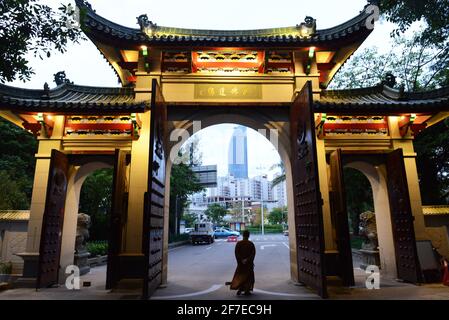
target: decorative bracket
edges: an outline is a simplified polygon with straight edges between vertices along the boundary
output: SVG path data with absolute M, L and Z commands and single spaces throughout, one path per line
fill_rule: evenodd
M 132 113 L 131 115 L 131 119 L 133 127 L 133 129 L 132 136 L 134 140 L 138 140 L 140 136 L 141 122 L 139 115 L 136 113 Z
M 324 125 L 327 118 L 327 114 L 325 113 L 320 113 L 316 119 L 315 120 L 315 127 L 317 131 L 317 135 L 320 139 L 324 138 Z
M 413 137 L 417 135 L 428 126 L 426 122 L 432 117 L 428 115 L 421 115 L 417 116 L 416 114 L 412 114 L 410 115 L 406 115 L 401 117 L 400 121 L 398 122 L 399 130 L 401 137 L 405 137 L 407 134 L 409 129 L 411 129 Z

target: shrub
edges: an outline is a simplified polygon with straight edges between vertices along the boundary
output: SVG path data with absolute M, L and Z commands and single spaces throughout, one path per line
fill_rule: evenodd
M 86 243 L 87 250 L 90 254 L 91 257 L 107 255 L 108 253 L 108 242 L 106 241 L 92 241 Z
M 169 234 L 169 243 L 179 242 L 182 241 L 186 241 L 190 239 L 190 238 L 189 234 L 179 234 L 177 235 L 173 234 Z
M 12 272 L 12 263 L 10 262 L 6 262 L 8 263 L 0 263 L 0 274 L 11 274 Z

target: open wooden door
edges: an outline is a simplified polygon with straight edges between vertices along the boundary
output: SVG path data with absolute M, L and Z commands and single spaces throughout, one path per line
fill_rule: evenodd
M 394 243 L 395 247 L 397 270 L 397 277 L 407 282 L 414 283 L 418 283 L 422 282 L 422 277 L 418 258 L 414 228 L 414 218 L 412 214 L 407 181 L 402 149 L 397 149 L 387 155 L 387 159 L 386 163 L 387 169 L 387 181 Z
M 148 190 L 145 196 L 145 200 L 143 248 L 145 256 L 145 270 L 143 288 L 143 299 L 148 299 L 161 283 L 162 279 L 163 257 L 163 244 L 165 191 L 166 157 L 165 142 L 167 115 L 166 105 L 157 81 L 153 78 L 152 87 L 151 112 L 150 143 L 149 168 L 148 175 Z
M 110 223 L 108 249 L 107 274 L 106 279 L 106 289 L 110 289 L 114 288 L 120 279 L 119 264 L 120 266 L 119 256 L 121 248 L 123 227 L 126 221 L 127 203 L 125 193 L 127 189 L 126 182 L 126 152 L 122 150 L 116 149 L 115 151 L 113 184 L 112 193 L 110 219 Z
M 325 270 L 324 252 L 325 248 L 322 208 L 322 200 L 320 191 L 317 160 L 315 124 L 314 115 L 312 108 L 312 86 L 310 80 L 298 94 L 291 105 L 290 117 L 292 157 L 295 213 L 296 240 L 298 264 L 298 277 L 299 281 L 316 290 L 321 297 L 327 297 L 327 290 Z
M 36 288 L 48 287 L 58 283 L 59 270 L 60 266 L 60 255 L 61 251 L 65 204 L 68 180 L 69 163 L 65 154 L 53 149 L 51 152 L 50 167 L 48 179 L 44 213 L 43 218 L 40 243 Z
M 346 197 L 341 156 L 341 149 L 338 149 L 330 154 L 330 171 L 332 191 L 331 192 L 331 208 L 336 226 L 337 244 L 338 252 L 338 274 L 342 281 L 344 286 L 355 286 L 352 257 L 352 253 L 350 241 L 349 226 L 346 202 Z

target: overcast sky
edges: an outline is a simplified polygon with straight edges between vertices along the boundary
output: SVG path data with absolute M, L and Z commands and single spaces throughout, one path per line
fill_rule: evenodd
M 198 1 L 178 0 L 162 1 L 140 0 L 91 0 L 90 2 L 98 14 L 117 23 L 127 26 L 137 28 L 136 17 L 144 13 L 148 14 L 150 20 L 162 26 L 204 29 L 249 29 L 291 26 L 301 23 L 307 14 L 317 19 L 317 28 L 322 29 L 332 27 L 351 19 L 359 13 L 367 2 L 366 0 L 316 0 L 312 1 L 296 0 L 255 0 Z M 89 41 L 84 41 L 80 44 L 70 45 L 66 54 L 53 53 L 50 59 L 41 60 L 30 56 L 30 64 L 36 73 L 28 83 L 16 81 L 9 84 L 26 88 L 42 88 L 45 81 L 53 88 L 53 74 L 64 69 L 70 80 L 78 84 L 96 86 L 119 86 L 116 75 L 93 44 Z M 222 125 L 208 128 L 198 132 L 201 138 L 200 145 L 204 164 L 218 164 L 219 175 L 225 175 L 227 171 L 227 153 L 229 141 L 234 125 Z M 249 176 L 267 173 L 272 164 L 279 162 L 279 156 L 269 141 L 253 130 L 248 130 L 249 168 Z M 393 26 L 387 22 L 377 23 L 374 31 L 361 48 L 375 45 L 384 50 L 389 50 L 389 35 Z M 40 2 L 54 6 L 72 1 L 54 0 L 43 0 Z

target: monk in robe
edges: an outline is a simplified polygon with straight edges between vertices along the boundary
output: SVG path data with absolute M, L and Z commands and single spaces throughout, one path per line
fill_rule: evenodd
M 250 295 L 253 289 L 255 280 L 254 271 L 254 260 L 256 252 L 253 242 L 249 241 L 249 231 L 245 230 L 243 233 L 243 240 L 239 241 L 236 245 L 235 250 L 235 254 L 237 262 L 237 266 L 230 288 L 232 290 L 238 290 L 236 295 L 240 295 L 243 291 L 245 295 Z

